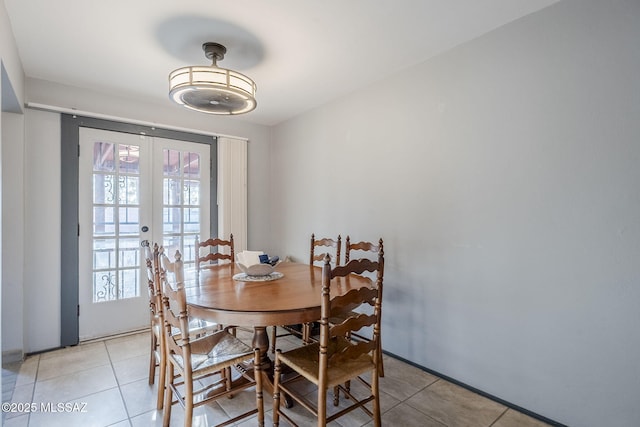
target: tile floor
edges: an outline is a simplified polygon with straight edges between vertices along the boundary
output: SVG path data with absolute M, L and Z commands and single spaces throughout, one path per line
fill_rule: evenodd
M 28 357 L 24 362 L 3 366 L 3 402 L 11 402 L 17 405 L 35 403 L 37 412 L 3 412 L 2 419 L 5 427 L 76 426 L 146 427 L 162 425 L 162 412 L 155 410 L 156 386 L 148 386 L 149 337 L 146 332 L 83 344 Z M 381 379 L 382 424 L 386 426 L 454 427 L 540 427 L 548 425 L 390 357 L 385 356 L 385 377 Z M 193 427 L 204 427 L 217 424 L 226 417 L 238 413 L 241 406 L 255 404 L 255 396 L 250 390 L 233 398 L 196 408 Z M 338 427 L 373 426 L 364 412 L 357 410 L 329 425 Z M 298 406 L 294 406 L 294 419 L 302 426 L 314 426 L 314 420 Z M 183 426 L 182 409 L 177 405 L 172 412 L 171 426 Z M 68 407 L 72 411 L 44 412 L 40 409 L 50 403 L 55 410 L 58 403 L 69 403 Z M 292 337 L 278 338 L 278 347 L 284 350 L 298 344 Z M 271 425 L 271 398 L 265 395 L 266 425 Z M 249 419 L 237 425 L 242 427 L 256 425 L 256 419 Z

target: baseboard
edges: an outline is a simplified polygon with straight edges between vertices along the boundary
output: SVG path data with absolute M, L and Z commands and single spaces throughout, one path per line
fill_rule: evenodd
M 83 340 L 77 344 L 70 346 L 65 346 L 68 347 L 75 347 L 79 345 L 83 345 L 91 343 L 98 342 L 110 339 L 129 336 L 149 331 L 149 327 L 145 327 L 145 328 L 129 331 L 118 333 L 112 335 L 95 338 Z M 60 346 L 58 347 L 50 348 L 36 351 L 28 353 L 27 356 L 30 356 L 49 352 L 61 349 L 65 347 Z
M 105 341 L 106 340 L 134 335 L 149 331 L 149 326 L 142 328 L 128 331 L 118 332 L 110 335 L 92 338 L 82 339 L 80 340 L 79 344 L 85 344 L 95 342 Z
M 24 360 L 24 354 L 22 350 L 17 349 L 17 350 L 2 351 L 2 364 L 7 363 L 20 362 Z
M 439 377 L 445 380 L 482 396 L 510 408 L 555 427 L 568 427 L 568 426 L 555 421 L 526 409 L 485 392 L 448 376 L 423 366 L 387 351 L 383 351 L 383 353 L 426 372 Z

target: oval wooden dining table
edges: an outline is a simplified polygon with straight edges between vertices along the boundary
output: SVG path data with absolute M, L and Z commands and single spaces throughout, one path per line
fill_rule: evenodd
M 196 270 L 185 270 L 185 288 L 190 315 L 224 325 L 245 326 L 253 327 L 254 331 L 252 346 L 260 350 L 262 362 L 260 368 L 263 373 L 263 384 L 268 392 L 273 393 L 273 364 L 268 355 L 269 340 L 266 328 L 271 326 L 297 324 L 316 321 L 320 318 L 322 279 L 322 272 L 320 267 L 291 262 L 282 262 L 276 266 L 275 272 L 282 273 L 283 277 L 268 281 L 255 281 L 239 279 L 237 275 L 242 272 L 233 263 L 210 266 Z M 351 277 L 333 279 L 331 286 L 331 296 L 343 295 L 351 289 L 372 285 L 370 279 L 353 274 Z

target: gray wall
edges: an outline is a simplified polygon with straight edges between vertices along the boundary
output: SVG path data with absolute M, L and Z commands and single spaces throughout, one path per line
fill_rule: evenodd
M 276 253 L 307 259 L 309 234 L 351 236 L 357 240 L 384 238 L 386 259 L 383 343 L 384 349 L 542 415 L 573 426 L 637 426 L 640 419 L 638 361 L 640 357 L 640 192 L 640 79 L 640 1 L 567 0 L 519 20 L 372 86 L 274 127 L 271 155 L 272 197 L 272 234 Z

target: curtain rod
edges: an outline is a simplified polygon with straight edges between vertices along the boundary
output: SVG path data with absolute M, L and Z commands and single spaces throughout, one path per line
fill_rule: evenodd
M 87 117 L 114 121 L 131 124 L 165 129 L 199 134 L 203 135 L 219 137 L 225 137 L 247 141 L 249 138 L 211 132 L 202 130 L 181 127 L 158 123 L 156 123 L 140 120 L 130 119 L 98 113 L 91 112 L 69 108 L 48 105 L 39 103 L 27 102 L 25 107 L 37 110 L 42 110 L 52 112 L 63 113 Z

